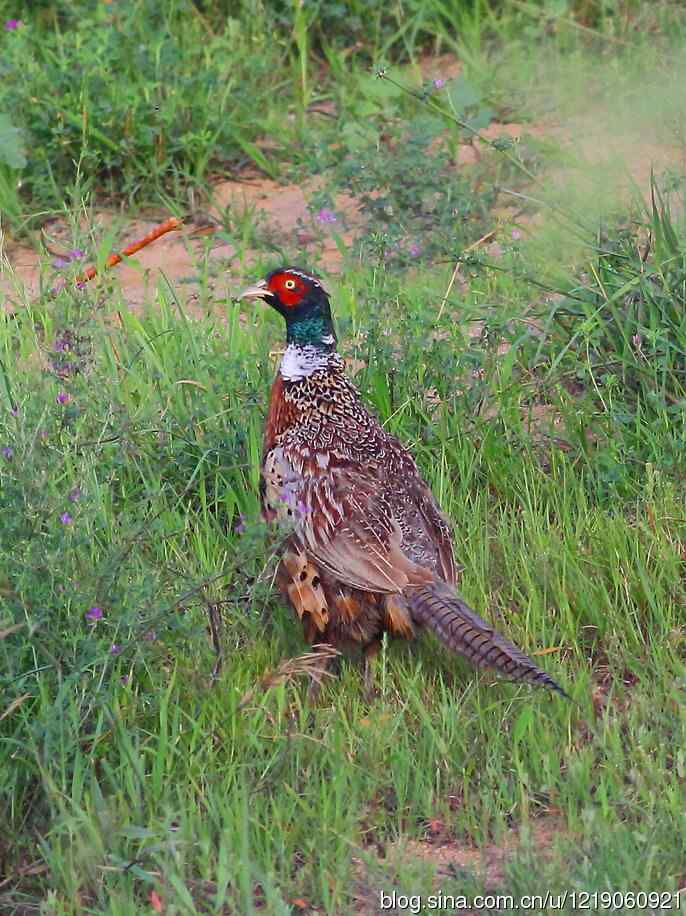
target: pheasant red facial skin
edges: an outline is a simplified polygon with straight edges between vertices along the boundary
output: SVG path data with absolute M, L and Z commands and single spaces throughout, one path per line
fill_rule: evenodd
M 377 422 L 346 375 L 336 348 L 328 295 L 319 281 L 301 268 L 282 268 L 243 293 L 246 298 L 264 299 L 286 319 L 288 346 L 272 388 L 264 435 L 261 480 L 262 511 L 267 521 L 285 525 L 290 531 L 277 574 L 277 584 L 302 621 L 306 638 L 313 644 L 328 643 L 337 647 L 361 646 L 365 655 L 365 686 L 372 691 L 372 661 L 384 632 L 411 639 L 422 626 L 430 629 L 449 647 L 481 667 L 492 667 L 514 680 L 545 686 L 566 695 L 551 677 L 469 608 L 454 590 L 457 577 L 450 527 L 407 449 Z
M 289 308 L 295 307 L 303 298 L 307 291 L 307 287 L 303 279 L 296 273 L 292 271 L 290 272 L 284 271 L 273 274 L 269 282 L 269 287 L 271 291 L 277 293 L 282 303 Z

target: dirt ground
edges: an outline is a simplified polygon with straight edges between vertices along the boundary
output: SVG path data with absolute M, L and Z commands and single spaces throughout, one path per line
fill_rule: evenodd
M 347 247 L 351 244 L 354 230 L 361 222 L 354 200 L 346 195 L 338 195 L 335 200 L 336 212 L 345 218 L 346 228 L 334 223 L 317 223 L 308 209 L 308 202 L 317 189 L 317 181 L 304 186 L 282 185 L 273 180 L 255 175 L 247 175 L 243 181 L 223 181 L 213 185 L 212 204 L 200 217 L 186 221 L 182 230 L 171 232 L 115 268 L 112 273 L 123 299 L 132 310 L 138 310 L 154 291 L 157 284 L 166 278 L 182 301 L 192 311 L 198 297 L 200 268 L 204 258 L 208 258 L 210 284 L 220 296 L 230 295 L 243 272 L 235 248 L 217 235 L 220 214 L 226 207 L 236 214 L 252 212 L 258 217 L 263 231 L 297 239 L 303 247 L 303 261 L 307 262 L 307 253 L 314 245 L 321 246 L 320 266 L 323 270 L 335 272 L 340 267 L 341 256 L 333 236 L 334 230 Z M 35 246 L 6 242 L 0 289 L 6 307 L 12 310 L 28 298 L 32 300 L 39 295 L 41 268 L 49 284 L 55 283 L 58 274 L 50 267 L 55 258 L 66 257 L 71 245 L 70 228 L 61 220 L 44 226 Z M 145 234 L 168 215 L 159 213 L 145 219 L 131 220 L 118 235 L 118 246 L 122 247 Z M 95 213 L 93 221 L 98 228 L 106 228 L 119 218 L 115 212 L 103 209 Z
M 110 277 L 126 305 L 136 312 L 153 294 L 158 283 L 168 281 L 191 316 L 199 309 L 201 264 L 207 257 L 209 292 L 213 298 L 226 301 L 251 275 L 249 269 L 256 253 L 248 251 L 241 260 L 235 248 L 219 235 L 221 213 L 227 208 L 232 215 L 251 214 L 265 233 L 296 240 L 303 253 L 299 263 L 310 265 L 315 251 L 317 268 L 325 273 L 339 273 L 343 259 L 339 245 L 349 249 L 354 235 L 363 222 L 354 198 L 340 193 L 334 200 L 337 222 L 318 222 L 307 207 L 322 182 L 315 178 L 302 185 L 283 185 L 255 174 L 247 174 L 240 180 L 219 181 L 212 186 L 211 205 L 181 230 L 170 233 L 111 271 Z M 517 141 L 525 135 L 540 140 L 548 139 L 562 149 L 572 149 L 580 166 L 575 169 L 575 182 L 586 165 L 591 171 L 620 162 L 623 167 L 610 175 L 619 193 L 631 192 L 632 184 L 648 196 L 652 168 L 657 173 L 669 166 L 685 166 L 683 150 L 661 147 L 654 143 L 604 135 L 601 120 L 585 118 L 563 126 L 550 122 L 524 124 L 494 122 L 480 133 L 489 141 L 504 135 Z M 59 277 L 59 269 L 50 265 L 72 247 L 69 229 L 63 221 L 54 220 L 43 227 L 33 246 L 5 241 L 0 276 L 0 296 L 6 309 L 13 310 L 39 295 L 42 269 L 44 289 L 49 289 Z M 102 209 L 93 216 L 95 224 L 107 228 L 115 219 L 121 226 L 115 245 L 121 247 L 150 231 L 151 225 L 164 219 L 169 214 L 157 213 L 124 223 L 115 212 Z M 498 238 L 508 238 L 515 227 L 527 233 L 535 231 L 538 217 L 528 223 L 516 206 L 507 206 L 506 202 L 493 212 L 493 229 L 484 243 L 497 246 L 489 254 L 497 253 Z M 454 166 L 457 170 L 471 167 L 482 156 L 499 155 L 479 142 L 460 145 Z M 459 73 L 459 61 L 445 56 L 426 63 L 426 76 L 434 72 L 451 75 Z M 562 186 L 569 180 L 570 168 L 566 166 L 553 173 L 552 180 Z
M 423 841 L 403 840 L 392 845 L 384 851 L 383 873 L 388 875 L 390 869 L 399 875 L 406 874 L 408 867 L 424 863 L 435 871 L 432 893 L 448 893 L 443 884 L 447 878 L 454 890 L 455 878 L 463 872 L 476 876 L 483 884 L 485 894 L 498 893 L 506 878 L 507 865 L 519 851 L 526 849 L 533 855 L 545 859 L 556 838 L 563 830 L 562 821 L 551 814 L 532 821 L 525 833 L 513 829 L 497 844 L 487 844 L 479 848 L 440 838 L 440 833 Z M 381 886 L 375 876 L 376 869 L 373 858 L 364 862 L 360 858 L 356 862 L 356 898 L 358 912 L 371 915 L 379 912 L 379 896 L 381 889 L 388 894 L 393 888 Z M 455 912 L 462 916 L 471 916 L 478 911 L 463 909 Z M 429 824 L 427 829 L 430 835 L 434 825 Z

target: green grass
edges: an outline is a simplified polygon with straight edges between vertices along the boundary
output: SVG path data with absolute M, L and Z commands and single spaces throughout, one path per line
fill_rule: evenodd
M 363 71 L 388 56 L 406 62 L 423 48 L 440 42 L 443 5 L 414 2 L 388 14 L 385 3 L 325 4 L 264 4 L 251 0 L 203 11 L 200 3 L 178 0 L 161 5 L 151 0 L 138 0 L 130 4 L 55 3 L 23 14 L 22 26 L 2 34 L 3 78 L 0 87 L 0 111 L 12 116 L 12 126 L 21 130 L 21 139 L 0 134 L 0 164 L 6 160 L 17 180 L 0 184 L 5 209 L 16 230 L 34 226 L 40 211 L 60 209 L 66 191 L 79 177 L 82 191 L 135 204 L 170 199 L 187 204 L 187 189 L 206 189 L 211 174 L 235 172 L 249 163 L 276 177 L 285 167 L 307 169 L 318 132 L 325 143 L 343 124 L 343 116 L 313 132 L 316 116 L 307 117 L 308 106 L 322 100 L 336 100 L 344 117 L 365 100 Z M 478 21 L 484 0 L 451 13 L 451 28 Z M 17 15 L 11 3 L 0 4 L 1 18 Z M 269 134 L 276 149 L 264 150 L 258 142 Z M 23 201 L 31 205 L 24 221 L 18 217 Z M 19 168 L 16 163 L 18 142 L 25 161 Z
M 605 58 L 609 49 L 624 53 L 622 68 L 633 75 L 636 47 L 648 71 L 665 71 L 664 49 L 679 43 L 684 21 L 672 4 L 597 3 L 578 0 L 582 30 L 576 29 L 571 3 L 490 3 L 486 0 L 407 0 L 403 4 L 356 0 L 352 3 L 263 3 L 247 0 L 232 4 L 143 0 L 127 3 L 45 2 L 24 10 L 7 0 L 0 3 L 0 21 L 21 20 L 21 27 L 0 33 L 3 60 L 0 87 L 0 136 L 0 202 L 5 219 L 15 234 L 35 230 L 47 214 L 60 212 L 64 201 L 86 195 L 131 206 L 158 202 L 186 209 L 190 193 L 203 196 L 215 175 L 238 174 L 248 164 L 272 176 L 298 175 L 322 169 L 322 158 L 336 161 L 389 128 L 388 116 L 408 114 L 389 93 L 382 101 L 371 71 L 386 63 L 416 84 L 418 57 L 432 53 L 459 53 L 469 80 L 487 92 L 486 103 L 504 113 L 515 103 L 520 113 L 528 106 L 550 108 L 540 67 L 550 57 L 588 62 L 588 46 Z M 311 111 L 320 102 L 333 102 L 336 110 L 326 118 Z M 558 85 L 577 85 L 579 80 L 568 72 Z M 661 42 L 650 40 L 661 29 Z
M 162 281 L 139 316 L 128 312 L 114 270 L 104 284 L 39 297 L 0 317 L 0 856 L 0 912 L 126 914 L 152 911 L 153 890 L 169 913 L 378 912 L 380 891 L 414 895 L 586 891 L 669 891 L 684 886 L 686 774 L 686 506 L 684 502 L 686 234 L 680 176 L 657 177 L 653 209 L 610 196 L 611 208 L 586 209 L 586 197 L 529 181 L 569 161 L 569 153 L 532 141 L 486 153 L 480 166 L 455 176 L 446 159 L 463 133 L 431 105 L 452 107 L 461 120 L 538 115 L 535 72 L 579 73 L 585 63 L 599 85 L 619 86 L 682 39 L 660 31 L 673 8 L 613 5 L 464 7 L 459 41 L 446 23 L 449 4 L 369 5 L 339 23 L 335 6 L 238 4 L 238 14 L 218 4 L 136 4 L 102 4 L 75 18 L 71 5 L 39 6 L 18 36 L 26 66 L 22 99 L 42 88 L 70 117 L 32 119 L 26 166 L 4 163 L 12 233 L 38 225 L 45 209 L 65 212 L 77 244 L 103 262 L 115 238 L 94 225 L 88 207 L 99 200 L 165 202 L 186 213 L 188 188 L 204 188 L 219 163 L 253 161 L 284 176 L 323 175 L 322 207 L 343 187 L 356 194 L 370 221 L 346 254 L 342 276 L 328 278 L 343 350 L 359 368 L 354 379 L 385 424 L 411 448 L 453 525 L 465 597 L 560 681 L 574 702 L 479 675 L 427 636 L 415 644 L 389 643 L 380 657 L 377 702 L 365 704 L 357 661 L 347 659 L 314 708 L 305 702 L 305 680 L 291 676 L 268 688 L 263 676 L 306 649 L 293 616 L 270 587 L 277 543 L 259 520 L 257 492 L 261 431 L 282 326 L 263 308 L 246 311 L 209 285 L 211 264 L 203 255 L 196 265 L 204 317 L 189 316 L 177 291 Z M 421 87 L 411 62 L 422 52 L 459 48 L 468 62 L 466 78 L 420 101 L 369 77 L 368 64 L 396 59 L 398 80 Z M 500 252 L 463 251 L 488 228 L 503 183 L 549 203 L 529 240 L 500 236 Z M 261 237 L 256 215 L 227 212 L 224 228 L 249 279 L 297 250 Z M 124 130 L 117 105 L 134 110 L 127 156 L 118 134 L 116 163 L 92 129 L 110 104 L 109 130 Z M 442 842 L 481 850 L 483 867 L 438 869 Z M 157 97 L 171 133 L 160 157 L 142 105 Z M 316 98 L 334 98 L 339 106 L 332 124 L 314 124 L 305 109 Z M 116 59 L 122 63 L 121 93 L 90 91 Z M 190 106 L 199 84 L 226 89 L 224 102 Z M 511 844 L 513 830 L 520 838 L 497 873 L 485 867 L 495 847 Z M 681 109 L 665 92 L 653 120 L 660 124 Z M 458 256 L 463 280 L 440 308 Z M 548 93 L 567 112 L 574 108 L 564 87 Z M 266 131 L 280 144 L 261 154 L 254 145 Z M 617 104 L 607 132 L 618 136 L 625 118 Z M 0 109 L 15 112 L 6 81 L 0 84 Z M 536 66 L 520 68 L 526 47 L 539 49 Z M 227 126 L 226 101 L 243 114 Z M 84 70 L 67 85 L 74 59 Z M 41 289 L 55 281 L 46 264 Z

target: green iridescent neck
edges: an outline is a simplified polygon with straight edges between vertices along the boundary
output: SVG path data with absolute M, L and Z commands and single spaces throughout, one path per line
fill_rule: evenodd
M 324 349 L 334 349 L 336 338 L 331 318 L 320 314 L 287 321 L 287 343 L 303 346 L 314 346 Z

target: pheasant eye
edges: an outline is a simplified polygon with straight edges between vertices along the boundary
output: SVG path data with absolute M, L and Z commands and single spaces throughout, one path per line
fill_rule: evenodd
M 285 279 L 284 284 L 285 288 L 290 289 L 290 290 L 295 289 L 296 285 L 296 284 L 295 280 L 291 279 Z

